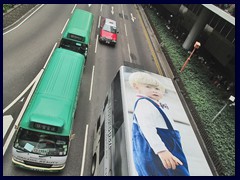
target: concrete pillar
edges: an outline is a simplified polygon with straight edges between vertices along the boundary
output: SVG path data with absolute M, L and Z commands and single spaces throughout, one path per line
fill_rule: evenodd
M 203 7 L 203 8 L 200 14 L 197 19 L 197 20 L 190 31 L 182 46 L 184 49 L 189 50 L 191 47 L 195 42 L 197 37 L 201 32 L 204 28 L 209 19 L 210 15 L 210 11 L 207 9 Z

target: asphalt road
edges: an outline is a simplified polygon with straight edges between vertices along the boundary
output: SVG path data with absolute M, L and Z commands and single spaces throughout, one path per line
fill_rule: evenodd
M 137 12 L 136 6 L 132 5 L 109 4 L 105 5 L 96 4 L 92 5 L 85 5 L 81 4 L 76 7 L 87 10 L 94 14 L 94 23 L 91 38 L 91 44 L 89 49 L 89 53 L 81 85 L 73 132 L 77 135 L 71 144 L 70 151 L 67 164 L 63 172 L 57 175 L 68 176 L 90 175 L 92 150 L 93 130 L 97 119 L 101 110 L 106 94 L 111 82 L 118 70 L 118 68 L 126 62 L 136 63 L 145 69 L 154 72 L 158 72 L 154 59 L 149 47 L 149 42 L 147 42 L 145 33 Z M 67 20 L 71 15 L 74 5 L 63 4 L 59 5 L 44 5 L 37 11 L 19 27 L 3 36 L 3 52 L 4 56 L 3 71 L 3 108 L 7 107 L 32 81 L 43 67 L 47 60 L 56 42 L 59 42 L 62 30 Z M 117 21 L 118 29 L 118 41 L 116 47 L 112 47 L 102 44 L 97 41 L 97 37 L 99 30 L 98 26 L 99 16 L 108 17 Z M 3 176 L 25 176 L 48 175 L 56 175 L 54 174 L 41 173 L 23 170 L 13 167 L 11 160 L 11 149 L 12 141 L 3 157 Z M 3 115 L 14 114 L 12 126 L 23 104 L 20 100 Z M 86 151 L 84 151 L 84 143 L 86 143 Z M 23 95 L 25 101 L 27 93 Z M 92 83 L 92 92 L 90 90 Z M 85 137 L 86 131 L 88 135 Z

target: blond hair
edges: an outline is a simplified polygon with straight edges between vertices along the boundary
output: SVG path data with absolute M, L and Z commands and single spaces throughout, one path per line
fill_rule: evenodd
M 129 83 L 134 89 L 134 84 L 142 84 L 149 85 L 159 88 L 163 93 L 165 92 L 165 88 L 164 87 L 160 82 L 160 81 L 147 73 L 143 72 L 136 72 L 132 73 L 129 77 Z

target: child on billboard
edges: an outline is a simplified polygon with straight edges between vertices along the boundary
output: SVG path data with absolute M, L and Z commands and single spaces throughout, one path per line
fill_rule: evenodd
M 175 129 L 174 122 L 161 106 L 159 101 L 164 97 L 165 89 L 158 80 L 149 74 L 142 72 L 134 72 L 129 77 L 129 82 L 131 86 L 137 93 L 137 98 L 134 106 L 133 119 L 132 135 L 133 151 L 133 155 L 134 163 L 139 176 L 189 176 L 188 164 L 181 145 L 180 136 L 179 131 Z

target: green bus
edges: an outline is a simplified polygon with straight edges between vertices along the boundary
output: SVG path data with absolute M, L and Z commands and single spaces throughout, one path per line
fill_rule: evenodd
M 74 51 L 83 54 L 86 59 L 88 52 L 88 48 L 90 41 L 92 28 L 93 22 L 93 14 L 87 11 L 79 9 L 75 9 L 63 33 L 61 41 L 59 47 Z
M 18 126 L 12 150 L 12 161 L 14 165 L 28 169 L 42 171 L 61 171 L 65 166 L 69 150 L 70 142 L 74 135 L 72 132 L 72 128 L 74 120 L 74 116 L 77 104 L 78 97 L 85 61 L 85 57 L 81 54 L 61 48 L 57 48 L 54 52 L 34 92 L 28 105 Z

